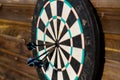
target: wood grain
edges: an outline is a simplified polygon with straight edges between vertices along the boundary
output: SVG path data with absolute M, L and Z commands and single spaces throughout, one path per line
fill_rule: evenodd
M 105 64 L 103 76 L 102 80 L 120 80 L 120 68 L 119 65 L 120 67 L 120 62 L 119 62 L 112 60 L 106 59 L 106 63 Z
M 3 3 L 7 4 L 5 3 L 10 4 L 35 4 L 36 2 L 36 0 L 0 0 L 0 3 L 5 4 Z
M 25 53 L 24 49 L 25 51 L 25 46 L 27 45 L 23 44 L 22 43 L 24 42 L 19 39 L 12 37 L 4 35 L 1 35 L 0 37 L 0 41 L 3 41 L 0 44 L 1 44 L 0 47 L 0 67 L 4 68 L 2 69 L 4 70 L 0 70 L 1 73 L 0 74 L 1 78 L 0 76 L 1 79 L 10 80 L 14 80 L 12 79 L 18 80 L 22 80 L 20 79 L 27 80 L 32 80 L 30 79 L 34 80 L 34 79 L 38 80 L 37 73 L 35 69 L 36 68 L 32 68 L 28 66 L 27 67 L 26 61 L 28 57 L 32 56 L 31 51 L 30 53 L 27 49 Z M 19 49 L 19 47 L 16 47 L 16 43 L 20 43 L 22 45 Z M 8 71 L 6 71 L 6 67 L 7 69 Z M 12 71 L 12 73 L 10 72 L 9 71 Z M 5 76 L 8 75 L 10 76 Z M 8 48 L 7 46 L 8 44 Z M 22 50 L 22 54 L 21 52 Z M 14 78 L 13 76 L 14 74 Z M 23 77 L 20 77 L 21 76 Z
M 31 22 L 34 9 L 34 5 L 24 5 L 10 4 L 3 4 L 5 5 L 1 7 L 0 10 L 0 18 L 3 19 L 13 20 L 18 21 Z
M 101 8 L 105 7 L 110 8 L 120 8 L 120 0 L 90 0 L 95 7 L 100 7 Z

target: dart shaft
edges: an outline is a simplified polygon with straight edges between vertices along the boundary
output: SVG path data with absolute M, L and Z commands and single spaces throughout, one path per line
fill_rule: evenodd
M 37 44 L 39 45 L 34 44 L 37 46 L 44 46 L 53 45 L 48 43 L 46 44 Z
M 33 42 L 29 42 L 27 45 L 28 50 L 35 50 L 37 46 L 41 47 L 53 45 L 55 44 L 48 44 L 50 43 L 44 44 L 37 44 Z
M 44 61 L 47 57 L 48 56 L 52 53 L 54 49 L 51 49 L 47 55 L 42 59 Z
M 36 58 L 34 59 L 37 59 L 45 55 L 46 55 L 42 60 L 46 59 L 46 57 L 50 54 L 51 54 L 54 49 L 51 49 L 47 51 L 42 54 Z

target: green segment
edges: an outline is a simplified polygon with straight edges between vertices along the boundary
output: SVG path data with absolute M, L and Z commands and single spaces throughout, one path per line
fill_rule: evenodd
M 80 19 L 78 19 L 79 29 L 80 29 L 80 33 L 83 33 L 82 23 L 81 23 Z
M 51 61 L 50 64 L 53 68 L 54 66 Z
M 79 78 L 77 75 L 76 78 L 73 80 L 78 80 Z
M 45 9 L 43 7 L 40 13 L 40 16 L 42 16 L 42 14 Z
M 45 76 L 46 80 L 50 80 L 50 79 L 46 73 Z
M 51 18 L 56 19 L 57 19 L 57 16 L 54 16 Z
M 84 48 L 82 51 L 82 57 L 81 64 L 84 64 L 85 52 Z
M 70 63 L 69 62 L 65 65 L 65 66 L 67 69 Z
M 48 0 L 51 2 L 56 1 L 54 0 Z
M 46 41 L 46 34 L 44 34 L 44 41 Z
M 46 23 L 46 27 L 48 27 L 50 23 L 49 21 Z
M 70 38 L 72 38 L 72 34 L 70 30 L 68 30 L 68 31 Z
M 66 21 L 62 18 L 61 19 L 61 20 L 65 25 Z
M 72 8 L 72 6 L 67 0 L 63 1 L 71 8 Z
M 73 51 L 73 47 L 70 47 L 70 55 L 72 56 Z
M 40 54 L 42 53 L 38 52 L 38 57 L 39 55 L 40 57 Z M 42 59 L 39 57 L 39 59 L 40 60 Z
M 38 28 L 36 28 L 36 40 L 38 40 Z

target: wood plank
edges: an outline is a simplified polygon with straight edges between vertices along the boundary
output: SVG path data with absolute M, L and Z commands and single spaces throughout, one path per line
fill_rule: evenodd
M 113 49 L 107 49 L 105 53 L 105 59 L 107 59 L 116 61 L 120 62 L 120 52 L 116 51 L 113 51 Z M 116 49 L 115 48 L 115 50 L 116 50 Z
M 119 32 L 120 28 L 120 9 L 116 9 L 115 7 L 115 9 L 109 8 L 97 8 L 97 11 L 101 21 L 102 25 L 102 26 L 104 33 L 109 33 L 120 34 L 120 30 Z
M 120 35 L 118 34 L 105 34 L 105 38 L 108 39 L 116 40 L 120 40 Z
M 0 26 L 0 34 L 3 35 L 3 34 L 15 37 L 16 38 L 22 40 L 26 43 L 30 41 L 31 39 L 31 26 L 19 24 L 15 23 L 17 24 L 12 23 L 8 24 L 10 23 L 6 24 L 8 23 L 2 23 L 1 21 Z M 24 35 L 25 33 L 26 35 Z M 28 34 L 26 34 L 26 33 L 27 33 Z
M 95 7 L 100 7 L 101 8 L 105 7 L 110 8 L 120 8 L 120 0 L 90 0 Z
M 0 0 L 0 3 L 5 4 L 3 3 L 7 3 L 12 4 L 10 3 L 15 4 L 35 4 L 36 2 L 36 0 Z
M 25 76 L 15 72 L 12 70 L 7 69 L 4 67 L 1 68 L 4 70 L 2 74 L 0 71 L 1 74 L 0 75 L 1 76 L 0 79 L 1 80 L 31 80 L 31 78 Z M 0 67 L 1 67 L 1 66 L 0 65 Z
M 22 55 L 29 53 L 31 52 L 27 50 L 24 39 L 21 39 L 9 36 L 1 34 L 0 35 L 0 45 L 1 43 L 0 47 L 8 50 Z M 9 45 L 8 46 L 8 44 L 9 44 Z
M 107 8 L 99 8 L 95 9 L 97 10 L 99 17 L 100 15 L 101 20 L 105 20 L 103 19 L 108 20 L 120 20 L 120 9 L 116 9 L 115 7 L 115 9 Z
M 95 7 L 105 7 L 116 8 L 120 8 L 120 4 L 119 6 L 120 1 L 118 0 L 89 0 L 93 3 L 91 4 L 94 4 Z M 36 2 L 36 0 L 0 0 L 0 3 L 4 4 L 3 3 L 16 4 L 35 4 Z
M 0 65 L 0 80 L 32 80 L 30 79 L 34 80 L 30 77 L 33 77 L 33 75 L 25 76 L 27 75 L 22 74 L 22 72 L 20 73 L 15 71 L 8 66 L 10 68 L 5 67 L 4 65 Z M 38 80 L 37 76 L 35 79 Z M 19 70 L 19 69 L 18 68 L 18 70 Z
M 21 56 L 23 55 L 19 54 L 9 51 L 5 49 L 0 48 L 1 55 L 2 54 L 6 55 L 9 56 L 7 55 L 12 56 L 12 59 L 16 60 L 21 59 L 18 61 L 22 62 L 20 61 L 25 62 L 26 62 L 27 58 L 26 56 Z
M 5 19 L 18 21 L 31 22 L 32 17 L 34 10 L 34 5 L 24 5 L 10 4 L 4 4 L 4 6 L 0 8 L 0 18 Z
M 15 26 L 13 25 L 20 25 L 26 27 L 30 26 L 29 27 L 32 25 L 31 24 L 30 22 L 19 21 L 11 20 L 4 19 L 0 19 L 0 24 L 1 26 L 5 24 L 11 25 Z
M 120 34 L 120 20 L 103 20 L 102 18 L 102 25 L 104 33 L 109 33 L 116 34 Z
M 33 76 L 26 73 L 25 73 L 12 67 L 9 67 L 9 65 L 3 63 L 0 63 L 0 66 L 2 66 L 2 67 L 10 69 L 12 71 L 19 73 L 21 76 L 25 76 L 28 77 L 29 79 L 33 79 L 34 80 L 35 79 L 35 80 L 39 80 L 37 77 Z M 14 78 L 15 77 L 15 75 L 12 75 L 12 78 Z M 22 77 L 19 77 L 20 79 L 19 80 L 21 80 L 22 79 Z M 13 79 L 9 79 L 9 80 L 13 80 Z M 8 75 L 10 75 L 10 73 Z M 7 76 L 8 77 L 8 76 Z M 13 76 L 14 76 L 14 77 Z
M 19 71 L 23 71 L 21 72 L 25 73 L 29 75 L 32 75 L 36 77 L 38 76 L 36 75 L 37 73 L 34 67 L 30 67 L 25 63 L 27 62 L 23 63 L 22 63 L 13 59 L 6 56 L 1 56 L 3 57 L 0 57 L 1 64 L 5 65 L 9 65 L 10 67 L 14 68 Z
M 111 48 L 119 50 L 120 48 L 120 40 L 107 39 L 105 39 L 105 46 Z
M 27 49 L 25 43 L 24 45 L 24 41 L 21 40 L 14 37 L 12 37 L 4 35 L 0 35 L 0 45 L 1 43 L 0 48 L 0 52 L 3 53 L 14 56 L 13 58 L 16 59 L 17 58 L 21 58 L 22 60 L 26 60 L 28 56 L 29 57 L 32 56 L 32 52 Z M 19 45 L 21 47 L 18 47 L 18 43 Z
M 101 21 L 104 33 L 107 33 L 120 34 L 120 30 L 119 32 L 120 28 L 120 4 L 119 6 L 120 0 L 91 0 L 92 4 L 93 4 L 97 11 L 99 16 L 100 16 Z
M 5 80 L 6 75 L 5 77 L 5 71 L 0 65 L 0 80 Z M 6 70 L 7 70 L 7 69 L 6 68 Z
M 119 65 L 120 67 L 120 62 L 115 61 L 113 60 L 109 60 L 107 59 L 105 63 L 104 71 L 103 75 L 102 80 L 120 80 L 120 68 Z
M 116 34 L 105 34 L 105 58 L 110 60 L 114 60 L 120 62 L 120 35 Z

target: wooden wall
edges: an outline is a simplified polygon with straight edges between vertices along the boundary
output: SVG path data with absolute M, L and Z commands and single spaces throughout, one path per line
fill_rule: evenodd
M 27 57 L 31 56 L 33 54 L 27 50 L 25 46 L 25 44 L 29 41 L 30 41 L 31 26 L 31 22 L 34 9 L 35 0 L 0 0 L 0 80 L 38 80 L 38 77 L 36 72 L 34 68 L 31 68 L 26 65 L 26 61 Z M 105 60 L 104 71 L 103 75 L 102 80 L 120 80 L 120 56 L 120 0 L 90 0 L 96 9 L 100 18 L 102 25 L 103 30 L 105 37 Z
M 104 33 L 105 37 L 105 63 L 103 76 L 102 80 L 120 80 L 120 66 L 119 68 L 120 64 L 120 0 L 91 0 L 91 1 L 97 10 L 98 13 L 100 17 Z
M 29 40 L 30 42 L 31 32 L 31 22 L 34 9 L 34 5 L 32 4 L 36 1 L 32 0 L 0 0 L 1 5 L 0 10 L 0 80 L 39 80 L 38 77 L 37 73 L 35 69 L 36 68 L 32 68 L 28 66 L 27 66 L 26 62 L 27 58 L 32 56 L 32 53 L 26 49 L 26 44 Z

